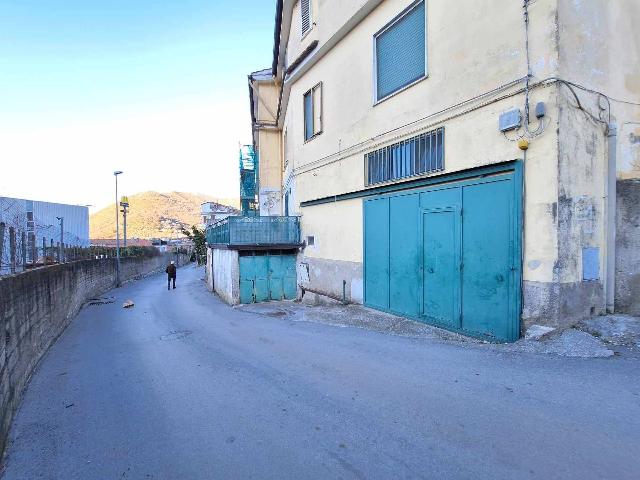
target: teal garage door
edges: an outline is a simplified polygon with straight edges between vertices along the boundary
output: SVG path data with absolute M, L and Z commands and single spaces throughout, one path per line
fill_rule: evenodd
M 295 299 L 297 292 L 296 269 L 296 255 L 277 253 L 265 251 L 257 252 L 241 252 L 239 259 L 240 293 L 240 303 L 246 304 L 272 300 Z
M 364 251 L 365 305 L 410 317 L 452 330 L 496 341 L 513 341 L 519 337 L 521 259 L 520 254 L 521 220 L 520 207 L 521 186 L 513 171 L 490 177 L 461 181 L 364 200 Z

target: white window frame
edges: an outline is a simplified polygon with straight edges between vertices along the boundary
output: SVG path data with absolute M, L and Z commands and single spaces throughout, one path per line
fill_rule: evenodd
M 427 5 L 427 0 L 416 0 L 388 23 L 373 35 L 373 104 L 374 106 L 404 91 L 427 78 L 428 78 L 428 27 L 427 20 L 428 16 Z M 381 98 L 377 97 L 378 93 L 377 76 L 378 78 L 377 59 L 377 38 L 397 23 L 422 3 L 424 3 L 425 9 L 425 16 L 424 20 L 425 24 L 424 32 L 425 36 L 425 71 L 424 75 L 401 88 Z
M 303 94 L 303 133 L 304 143 L 311 141 L 323 132 L 323 82 L 319 82 Z M 313 124 L 313 133 L 308 139 L 306 136 L 306 113 L 305 98 L 307 94 L 311 94 L 311 113 Z M 316 103 L 315 98 L 316 93 L 319 89 L 320 99 L 319 103 L 320 111 L 318 116 L 320 127 L 316 130 L 315 119 L 316 119 L 315 110 Z
M 313 24 L 313 5 L 312 7 L 313 0 L 308 0 L 308 5 L 309 13 L 308 11 L 309 23 L 309 27 L 305 32 L 303 25 L 303 13 L 302 0 L 300 0 L 300 10 L 301 40 L 313 29 L 314 22 Z

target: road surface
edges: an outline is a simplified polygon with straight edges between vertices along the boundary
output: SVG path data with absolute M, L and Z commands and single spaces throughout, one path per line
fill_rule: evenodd
M 164 276 L 153 276 L 114 291 L 115 303 L 86 307 L 45 357 L 33 377 L 15 421 L 5 462 L 4 480 L 73 479 L 453 479 L 640 479 L 640 365 L 636 359 L 575 359 L 529 354 L 497 352 L 471 345 L 458 345 L 430 339 L 411 339 L 363 330 L 300 322 L 260 315 L 228 307 L 204 289 L 202 270 L 188 267 L 178 271 L 178 288 L 168 293 Z M 136 302 L 132 309 L 121 308 L 127 298 Z

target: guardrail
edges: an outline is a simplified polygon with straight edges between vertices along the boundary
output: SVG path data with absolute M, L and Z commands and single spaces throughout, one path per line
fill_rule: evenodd
M 299 217 L 289 216 L 271 216 L 249 217 L 231 216 L 207 228 L 207 244 L 212 245 L 300 245 L 300 226 Z

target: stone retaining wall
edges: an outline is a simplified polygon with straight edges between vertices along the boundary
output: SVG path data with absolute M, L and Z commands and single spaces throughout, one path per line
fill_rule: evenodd
M 22 392 L 38 362 L 88 300 L 100 296 L 115 286 L 115 259 L 98 260 L 86 260 L 40 268 L 15 275 L 0 278 L 0 455 L 3 450 L 13 415 L 19 403 Z M 174 255 L 167 254 L 154 257 L 122 258 L 121 263 L 121 280 L 125 282 L 157 272 L 162 272 L 170 259 L 175 259 Z M 180 259 L 180 264 L 186 263 L 186 257 Z

